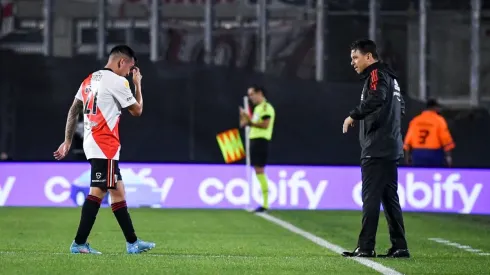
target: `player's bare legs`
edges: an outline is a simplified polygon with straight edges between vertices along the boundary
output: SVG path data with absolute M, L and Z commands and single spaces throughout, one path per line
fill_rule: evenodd
M 90 233 L 95 222 L 100 206 L 101 202 L 107 192 L 97 187 L 91 187 L 89 194 L 86 199 L 82 207 L 81 216 L 79 225 L 75 239 L 70 248 L 71 252 L 77 254 L 101 254 L 100 252 L 94 249 L 88 244 L 87 240 Z
M 128 211 L 125 195 L 125 189 L 123 181 L 118 181 L 115 189 L 109 189 L 112 205 L 111 203 L 112 210 L 123 232 L 127 242 L 127 252 L 131 254 L 136 254 L 148 251 L 155 247 L 155 243 L 147 242 L 138 239 L 135 233 L 134 227 Z

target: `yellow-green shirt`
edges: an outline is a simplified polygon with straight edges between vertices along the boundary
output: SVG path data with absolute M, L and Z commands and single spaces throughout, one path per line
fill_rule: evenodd
M 272 136 L 274 123 L 275 119 L 275 111 L 271 104 L 264 100 L 263 102 L 255 106 L 253 113 L 252 120 L 253 123 L 259 123 L 266 119 L 270 119 L 269 126 L 265 129 L 252 126 L 250 132 L 250 139 L 263 138 L 267 140 L 271 140 Z

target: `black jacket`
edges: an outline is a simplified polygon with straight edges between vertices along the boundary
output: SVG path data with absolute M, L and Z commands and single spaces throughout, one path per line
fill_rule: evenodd
M 361 78 L 364 82 L 360 103 L 355 109 L 350 112 L 350 116 L 355 120 L 360 120 L 360 131 L 359 136 L 361 148 L 361 159 L 372 158 L 381 158 L 395 160 L 399 159 L 403 157 L 403 141 L 401 131 L 401 120 L 405 112 L 405 104 L 398 84 L 396 80 L 397 77 L 391 69 L 382 63 L 378 62 L 371 65 L 364 70 Z

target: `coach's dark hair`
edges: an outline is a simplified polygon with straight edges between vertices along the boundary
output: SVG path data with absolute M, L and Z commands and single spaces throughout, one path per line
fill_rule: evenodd
M 129 57 L 134 59 L 136 63 L 137 59 L 135 53 L 129 46 L 125 45 L 118 45 L 114 47 L 113 47 L 110 52 L 110 55 L 116 54 L 120 54 L 125 55 Z
M 261 86 L 257 85 L 253 84 L 255 85 L 251 85 L 248 87 L 252 89 L 256 92 L 260 92 L 265 96 L 266 96 L 266 92 L 264 88 Z
M 352 43 L 350 48 L 352 49 L 350 50 L 357 50 L 364 55 L 368 53 L 372 53 L 371 54 L 375 60 L 378 60 L 379 56 L 378 55 L 376 43 L 373 41 L 368 39 L 364 39 L 362 40 L 358 40 Z

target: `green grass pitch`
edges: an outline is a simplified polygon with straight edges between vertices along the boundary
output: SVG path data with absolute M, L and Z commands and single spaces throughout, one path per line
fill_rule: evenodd
M 12 275 L 59 274 L 106 274 L 309 274 L 380 274 L 374 270 L 351 259 L 344 258 L 333 252 L 254 214 L 241 210 L 185 210 L 163 209 L 131 209 L 132 219 L 139 237 L 157 243 L 157 247 L 148 253 L 140 255 L 125 255 L 125 240 L 109 207 L 101 209 L 89 240 L 92 246 L 105 254 L 101 255 L 69 255 L 69 246 L 73 239 L 79 219 L 80 208 L 0 208 L 0 274 Z M 407 237 L 412 255 L 412 259 L 374 259 L 374 261 L 403 274 L 490 274 L 490 216 L 477 216 L 438 214 L 405 213 Z M 351 250 L 355 246 L 360 227 L 360 212 L 344 211 L 271 211 L 269 214 L 335 244 Z M 377 251 L 378 255 L 389 247 L 387 225 L 381 214 L 378 235 Z M 449 240 L 452 244 L 434 242 L 430 238 Z

